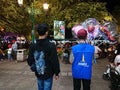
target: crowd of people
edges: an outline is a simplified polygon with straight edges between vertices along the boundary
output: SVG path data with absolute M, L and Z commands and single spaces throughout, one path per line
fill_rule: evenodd
M 8 43 L 4 42 L 0 42 L 0 61 L 6 60 L 7 59 L 9 61 L 18 59 L 16 58 L 17 56 L 17 50 L 20 49 L 24 49 L 22 48 L 27 49 L 29 48 L 29 43 L 25 42 L 27 43 L 21 44 L 16 41 L 17 40 L 12 40 L 12 41 Z

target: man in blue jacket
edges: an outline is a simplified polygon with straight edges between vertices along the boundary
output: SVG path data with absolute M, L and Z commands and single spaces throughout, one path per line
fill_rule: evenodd
M 85 29 L 80 29 L 77 34 L 77 36 L 79 39 L 79 43 L 76 45 L 72 46 L 71 56 L 73 56 L 72 70 L 73 82 L 74 90 L 80 90 L 81 88 L 81 81 L 83 85 L 83 90 L 90 90 L 91 79 L 92 75 L 92 60 L 94 56 L 94 46 L 91 45 L 87 43 L 86 44 L 87 32 Z

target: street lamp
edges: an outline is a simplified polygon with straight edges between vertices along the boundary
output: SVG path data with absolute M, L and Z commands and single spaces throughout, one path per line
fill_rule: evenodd
M 21 7 L 23 4 L 23 0 L 18 0 L 18 3 Z
M 31 31 L 32 35 L 32 42 L 33 44 L 35 40 L 34 27 L 34 6 L 32 2 L 31 14 L 32 27 L 32 33 Z M 18 0 L 18 3 L 21 7 L 23 4 L 23 0 Z
M 43 5 L 43 9 L 47 11 L 49 7 L 49 4 L 45 3 Z
M 46 13 L 49 7 L 49 4 L 45 3 L 43 4 L 43 8 L 45 12 L 45 23 L 46 21 L 47 14 Z

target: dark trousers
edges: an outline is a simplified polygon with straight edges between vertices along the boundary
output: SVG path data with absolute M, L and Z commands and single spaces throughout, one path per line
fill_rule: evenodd
M 3 55 L 1 53 L 0 56 L 0 60 L 3 59 Z
M 13 59 L 16 60 L 17 55 L 17 51 L 13 51 L 12 54 Z
M 73 82 L 74 90 L 81 90 L 81 81 L 83 85 L 83 90 L 90 90 L 90 88 L 91 80 L 81 79 L 79 79 L 73 78 Z

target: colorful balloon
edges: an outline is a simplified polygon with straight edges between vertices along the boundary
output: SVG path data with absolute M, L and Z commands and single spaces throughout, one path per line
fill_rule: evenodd
M 94 18 L 89 18 L 85 20 L 82 24 L 83 27 L 86 28 L 90 25 L 96 26 L 94 25 L 99 25 L 99 21 Z
M 72 31 L 73 36 L 76 38 L 77 38 L 77 32 L 82 29 L 83 29 L 87 30 L 88 36 L 87 35 L 87 40 L 91 41 L 92 40 L 98 39 L 98 40 L 102 38 L 102 39 L 114 42 L 115 41 L 115 37 L 117 34 L 117 25 L 114 23 L 109 21 L 105 22 L 102 24 L 98 23 L 100 22 L 94 18 L 89 18 L 87 19 L 83 22 L 78 25 L 73 26 Z
M 72 31 L 72 35 L 75 37 L 73 38 L 77 38 L 77 32 L 81 29 L 85 29 L 79 24 L 74 26 L 73 25 Z
M 93 25 L 88 25 L 88 30 L 89 34 L 90 32 L 94 32 L 95 28 Z

